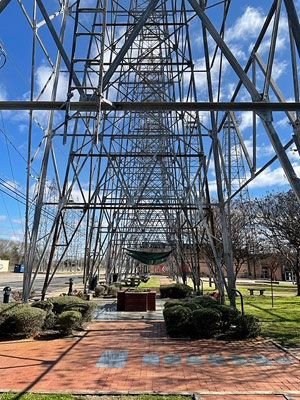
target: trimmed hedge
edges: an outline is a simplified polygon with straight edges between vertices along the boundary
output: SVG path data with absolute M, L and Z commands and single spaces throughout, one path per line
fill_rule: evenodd
M 200 305 L 205 308 L 208 307 L 214 307 L 219 305 L 218 301 L 213 297 L 205 295 L 201 296 L 199 296 L 191 298 L 190 301 Z
M 63 296 L 61 297 L 50 298 L 49 300 L 53 305 L 53 312 L 58 315 L 65 311 L 77 311 L 81 313 L 83 322 L 91 321 L 96 304 L 92 302 L 81 299 L 75 296 Z
M 240 316 L 240 312 L 236 309 L 230 306 L 224 305 L 218 305 L 213 308 L 216 310 L 220 313 L 220 328 L 222 332 L 225 332 L 229 330 L 232 325 L 236 323 L 237 318 Z
M 164 309 L 163 313 L 166 325 L 166 329 L 168 334 L 172 337 L 185 337 L 189 336 L 190 326 L 190 319 L 192 313 L 190 309 L 181 305 L 174 305 L 174 306 Z
M 1 335 L 9 337 L 26 337 L 35 336 L 41 332 L 47 314 L 44 310 L 32 307 L 28 304 L 22 304 L 16 303 L 12 305 L 8 304 L 6 308 L 2 306 L 0 310 L 1 317 L 0 318 L 0 329 Z
M 61 297 L 57 297 L 49 298 L 48 301 L 53 304 L 53 310 L 52 310 L 56 315 L 61 314 L 66 306 L 77 304 L 85 304 L 87 301 L 80 298 L 76 296 L 59 296 Z
M 241 339 L 255 337 L 259 335 L 260 331 L 260 327 L 258 319 L 251 315 L 241 315 L 237 309 L 226 305 L 220 305 L 214 298 L 207 296 L 201 296 L 197 297 L 166 301 L 163 314 L 168 335 L 172 337 L 189 337 L 193 339 L 210 338 L 218 335 L 223 338 L 225 332 L 228 339 Z
M 99 297 L 104 295 L 106 290 L 106 287 L 104 286 L 99 285 L 97 286 L 96 286 L 94 290 L 95 294 L 95 297 Z
M 114 285 L 109 285 L 111 286 L 108 286 L 107 290 L 107 294 L 110 296 L 115 297 L 117 297 L 117 294 L 120 289 L 120 288 Z
M 160 297 L 163 298 L 170 298 L 179 299 L 188 297 L 192 292 L 192 288 L 186 285 L 177 283 L 173 283 L 175 284 L 165 285 L 161 285 L 160 288 Z
M 58 315 L 58 323 L 59 329 L 63 335 L 68 335 L 72 334 L 72 331 L 76 329 L 80 328 L 82 320 L 82 316 L 80 312 L 78 311 L 65 311 Z
M 232 337 L 238 339 L 242 339 L 253 338 L 257 337 L 260 333 L 261 330 L 258 318 L 252 315 L 239 315 L 235 322 L 235 327 L 233 328 Z
M 53 306 L 54 307 L 52 302 L 48 300 L 44 300 L 42 301 L 38 301 L 31 304 L 32 307 L 41 309 L 47 312 L 49 312 L 53 310 Z
M 42 329 L 45 330 L 50 330 L 55 329 L 55 328 L 57 324 L 57 316 L 51 311 L 49 311 L 46 315 L 46 316 Z
M 165 303 L 164 308 L 166 309 L 170 307 L 176 306 L 178 305 L 183 306 L 188 308 L 192 311 L 203 307 L 199 304 L 196 304 L 198 303 L 192 301 L 192 300 L 188 298 L 186 299 L 179 300 L 175 299 L 170 300 Z
M 200 308 L 202 309 L 197 309 L 193 311 L 190 319 L 190 325 L 191 329 L 190 333 L 190 337 L 194 339 L 205 338 L 210 338 L 214 336 L 217 332 L 219 328 L 220 319 L 221 315 L 216 309 L 210 308 Z
M 70 334 L 73 329 L 81 327 L 83 322 L 91 321 L 93 316 L 93 312 L 97 304 L 92 302 L 81 299 L 75 296 L 64 296 L 60 297 L 51 298 L 45 301 L 40 301 L 30 304 L 12 303 L 0 305 L 0 332 L 1 336 L 10 337 L 28 337 L 37 335 L 43 330 L 54 330 L 58 328 L 64 333 Z M 62 313 L 65 316 L 61 317 Z

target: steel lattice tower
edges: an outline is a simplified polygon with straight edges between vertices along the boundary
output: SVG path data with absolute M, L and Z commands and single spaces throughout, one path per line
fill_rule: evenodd
M 216 265 L 219 288 L 222 292 L 225 284 L 231 304 L 235 303 L 228 202 L 224 195 L 224 182 L 228 189 L 236 180 L 226 166 L 235 164 L 233 153 L 222 150 L 220 135 L 229 117 L 235 126 L 234 111 L 249 111 L 253 113 L 251 142 L 239 134 L 239 149 L 246 160 L 246 172 L 249 179 L 228 192 L 233 198 L 242 188 L 276 160 L 280 163 L 295 194 L 300 200 L 300 182 L 286 150 L 294 143 L 299 150 L 299 91 L 298 76 L 300 45 L 300 27 L 295 2 L 291 0 L 275 0 L 269 4 L 266 17 L 254 43 L 250 43 L 246 61 L 240 62 L 226 40 L 226 29 L 235 1 L 181 0 L 64 0 L 46 5 L 40 0 L 32 0 L 29 6 L 21 1 L 0 0 L 0 18 L 5 17 L 6 8 L 18 6 L 32 30 L 31 87 L 29 100 L 24 102 L 13 100 L 0 102 L 0 109 L 29 109 L 27 194 L 25 253 L 27 262 L 24 278 L 24 301 L 27 301 L 35 276 L 47 254 L 47 271 L 43 293 L 43 297 L 58 267 L 72 254 L 72 243 L 79 243 L 84 255 L 84 282 L 87 290 L 93 276 L 103 267 L 109 280 L 112 272 L 126 274 L 130 268 L 124 248 L 140 248 L 160 244 L 173 249 L 173 262 L 179 266 L 187 257 L 197 279 L 200 250 L 204 239 L 209 245 Z M 283 20 L 287 22 L 289 38 L 289 71 L 291 92 L 279 87 L 274 78 L 273 66 L 276 55 L 279 24 Z M 276 155 L 258 168 L 257 131 L 259 122 Z M 47 110 L 47 120 L 39 144 L 34 141 L 38 110 Z M 37 93 L 36 70 L 44 59 L 50 72 L 47 80 Z M 288 140 L 276 130 L 276 121 L 284 115 L 288 118 L 290 134 Z M 33 168 L 39 171 L 32 219 L 29 207 L 32 201 L 30 189 Z M 212 208 L 216 209 L 221 227 L 221 250 L 214 237 Z M 41 223 L 45 209 L 51 210 L 52 222 L 45 236 Z M 47 196 L 47 182 L 54 180 L 58 196 L 52 199 Z M 230 82 L 232 93 L 229 102 L 221 102 L 222 91 Z M 212 192 L 210 170 L 214 175 L 216 194 Z M 227 280 L 223 277 L 222 260 L 224 260 Z M 48 98 L 43 97 L 48 89 Z

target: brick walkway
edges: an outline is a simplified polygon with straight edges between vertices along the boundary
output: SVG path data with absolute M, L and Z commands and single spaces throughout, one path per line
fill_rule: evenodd
M 80 337 L 47 341 L 21 341 L 0 343 L 0 390 L 61 391 L 98 393 L 105 392 L 180 392 L 199 393 L 204 400 L 222 399 L 227 400 L 243 399 L 248 400 L 259 399 L 264 400 L 275 399 L 300 399 L 300 375 L 299 362 L 267 341 L 225 342 L 211 340 L 195 341 L 171 340 L 165 337 L 164 322 L 148 321 L 116 322 L 104 321 L 91 324 L 89 329 Z

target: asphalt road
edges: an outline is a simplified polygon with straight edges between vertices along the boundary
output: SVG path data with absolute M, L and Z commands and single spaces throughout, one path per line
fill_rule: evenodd
M 68 292 L 68 282 L 70 277 L 72 277 L 74 281 L 73 289 L 82 289 L 82 275 L 78 274 L 71 274 L 66 273 L 64 274 L 57 274 L 53 279 L 49 287 L 48 292 L 57 292 L 61 289 L 61 292 Z M 2 300 L 2 295 L 4 287 L 9 286 L 13 290 L 22 290 L 23 278 L 23 273 L 14 273 L 10 272 L 8 273 L 2 272 L 4 273 L 0 273 L 0 303 Z M 36 278 L 34 285 L 34 289 L 37 293 L 41 292 L 43 286 L 45 275 L 40 273 Z

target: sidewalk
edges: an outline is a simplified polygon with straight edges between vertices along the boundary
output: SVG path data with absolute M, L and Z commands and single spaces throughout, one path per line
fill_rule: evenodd
M 92 323 L 82 336 L 78 337 L 48 341 L 35 341 L 31 340 L 0 343 L 0 390 L 67 392 L 79 393 L 142 392 L 199 393 L 198 399 L 210 400 L 217 399 L 269 400 L 274 399 L 300 399 L 300 376 L 299 361 L 276 347 L 268 340 L 257 340 L 242 342 L 224 342 L 212 340 L 191 341 L 167 339 L 163 321 L 101 321 Z

